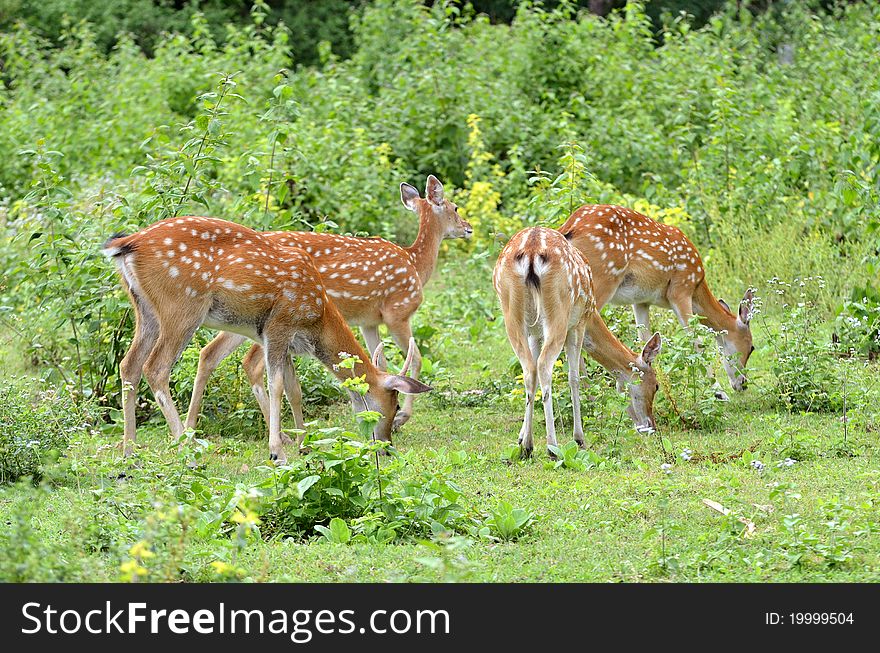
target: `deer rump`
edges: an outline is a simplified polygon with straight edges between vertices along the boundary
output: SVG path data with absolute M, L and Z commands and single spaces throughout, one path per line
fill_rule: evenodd
M 517 289 L 514 301 L 519 301 L 529 334 L 543 336 L 546 330 L 557 324 L 565 330 L 574 326 L 581 319 L 582 311 L 573 311 L 573 288 L 568 275 L 561 264 L 555 261 L 542 252 L 521 252 L 514 257 L 516 272 L 522 280 L 522 287 Z

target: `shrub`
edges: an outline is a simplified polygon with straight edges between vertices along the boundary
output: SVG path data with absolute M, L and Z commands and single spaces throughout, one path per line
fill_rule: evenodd
M 44 461 L 48 458 L 56 458 L 66 450 L 70 439 L 90 428 L 93 417 L 90 405 L 73 401 L 69 394 L 47 386 L 35 390 L 25 378 L 0 381 L 0 483 L 8 483 L 29 475 L 35 483 L 42 477 Z

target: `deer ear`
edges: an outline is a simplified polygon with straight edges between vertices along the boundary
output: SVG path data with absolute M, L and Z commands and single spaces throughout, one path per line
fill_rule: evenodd
M 407 183 L 400 183 L 400 189 L 401 201 L 406 208 L 411 211 L 416 211 L 417 207 L 417 201 L 420 197 L 419 192 L 415 187 Z
M 659 332 L 655 332 L 654 334 L 645 345 L 641 354 L 640 357 L 642 361 L 645 365 L 650 366 L 660 352 L 662 343 Z
M 426 198 L 433 204 L 438 206 L 442 205 L 444 198 L 444 193 L 442 183 L 433 175 L 429 175 L 427 179 L 426 188 Z
M 745 294 L 739 306 L 739 319 L 746 325 L 748 325 L 751 319 L 754 302 L 754 294 L 752 289 L 748 289 Z
M 396 375 L 387 375 L 382 385 L 387 389 L 392 390 L 396 390 L 401 393 L 408 394 L 418 394 L 430 391 L 431 387 L 417 380 L 408 377 Z
M 719 298 L 718 301 L 721 306 L 726 310 L 729 312 L 732 312 L 729 306 L 724 300 Z

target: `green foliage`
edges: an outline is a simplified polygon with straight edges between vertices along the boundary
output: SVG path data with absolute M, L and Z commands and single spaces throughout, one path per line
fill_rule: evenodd
M 710 428 L 719 424 L 721 420 L 721 412 L 716 393 L 719 386 L 723 389 L 727 384 L 727 377 L 721 362 L 719 348 L 716 344 L 716 333 L 710 328 L 701 324 L 699 316 L 692 316 L 688 329 L 683 329 L 677 324 L 672 324 L 664 330 L 662 368 L 658 375 L 662 391 L 658 393 L 656 401 L 658 406 L 666 409 L 672 417 L 692 428 Z
M 25 379 L 11 378 L 0 381 L 0 484 L 10 483 L 24 477 L 30 477 L 35 484 L 41 479 L 47 459 L 52 462 L 64 454 L 70 440 L 88 432 L 95 417 L 91 404 L 85 403 L 75 404 L 70 395 L 51 386 L 35 385 Z
M 535 513 L 526 509 L 518 508 L 507 502 L 501 501 L 487 515 L 482 526 L 478 531 L 478 535 L 484 538 L 497 539 L 503 541 L 512 541 L 520 538 L 529 530 L 536 520 Z
M 840 309 L 835 322 L 835 334 L 841 350 L 845 352 L 851 352 L 874 361 L 880 354 L 880 302 L 875 298 L 862 297 L 859 301 L 845 301 Z
M 776 299 L 786 311 L 787 319 L 775 333 L 766 328 L 766 321 L 761 322 L 768 342 L 773 349 L 775 356 L 771 369 L 776 381 L 774 400 L 777 404 L 796 411 L 835 412 L 842 408 L 842 387 L 838 372 L 835 353 L 827 335 L 822 333 L 823 320 L 812 298 L 816 289 L 824 285 L 823 278 L 795 279 L 791 284 L 774 279 L 769 282 Z

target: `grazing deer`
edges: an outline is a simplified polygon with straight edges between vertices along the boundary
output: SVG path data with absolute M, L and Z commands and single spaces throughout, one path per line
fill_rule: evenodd
M 262 237 L 273 245 L 299 248 L 312 257 L 322 278 L 325 290 L 348 323 L 360 327 L 368 349 L 373 352 L 380 343 L 378 327 L 384 323 L 398 347 L 405 351 L 412 339 L 411 319 L 423 300 L 423 290 L 435 269 L 442 239 L 469 238 L 473 232 L 471 225 L 459 216 L 457 206 L 444 197 L 443 185 L 431 174 L 427 179 L 425 199 L 421 198 L 417 189 L 406 182 L 400 185 L 401 199 L 405 207 L 420 216 L 419 232 L 414 243 L 406 249 L 381 238 L 360 238 L 314 232 L 263 232 Z M 220 363 L 247 338 L 236 333 L 221 332 L 201 351 L 198 369 L 186 421 L 187 428 L 195 428 L 207 380 Z M 263 386 L 264 359 L 259 344 L 254 344 L 242 361 L 257 400 L 268 424 L 268 404 Z M 284 385 L 297 428 L 303 428 L 301 390 L 293 364 L 285 364 Z M 392 426 L 397 429 L 411 417 L 413 397 L 408 395 Z M 412 358 L 412 378 L 417 379 L 421 369 L 421 355 L 416 346 Z M 385 358 L 380 353 L 379 366 L 385 368 Z
M 133 343 L 121 363 L 124 418 L 123 453 L 130 454 L 135 438 L 135 407 L 137 386 L 143 373 L 175 439 L 185 430 L 170 394 L 169 379 L 173 365 L 200 325 L 233 332 L 262 344 L 268 375 L 268 413 L 270 458 L 281 463 L 286 461 L 281 434 L 280 409 L 285 364 L 290 353 L 314 355 L 340 379 L 363 375 L 369 387 L 364 405 L 384 415 L 373 432 L 377 438 L 390 441 L 391 425 L 398 408 L 398 393 L 422 393 L 431 388 L 406 376 L 389 374 L 375 367 L 382 350 L 378 346 L 371 362 L 333 303 L 328 298 L 320 275 L 309 255 L 303 249 L 279 247 L 254 230 L 223 220 L 201 217 L 184 217 L 165 219 L 131 236 L 113 236 L 104 245 L 104 253 L 115 261 L 137 315 Z M 338 368 L 341 354 L 360 358 L 353 370 Z M 405 369 L 415 353 L 412 341 Z
M 615 375 L 619 392 L 628 390 L 630 397 L 628 412 L 638 431 L 652 431 L 655 427 L 652 409 L 653 399 L 658 386 L 652 364 L 661 347 L 660 335 L 656 334 L 647 342 L 641 355 L 637 355 L 621 343 L 608 329 L 598 312 L 593 293 L 590 267 L 576 249 L 557 231 L 540 227 L 521 230 L 504 247 L 494 269 L 493 284 L 500 299 L 508 338 L 522 366 L 526 393 L 526 411 L 519 439 L 523 456 L 530 456 L 533 449 L 532 422 L 537 377 L 542 391 L 548 447 L 557 445 L 551 391 L 553 366 L 564 345 L 568 364 L 568 377 L 573 407 L 574 439 L 583 448 L 584 440 L 580 412 L 579 377 L 580 351 L 584 347 L 596 361 Z
M 650 332 L 649 305 L 672 309 L 681 324 L 687 328 L 694 313 L 703 317 L 702 322 L 718 332 L 717 341 L 723 353 L 723 362 L 733 390 L 746 390 L 745 366 L 754 348 L 749 324 L 753 307 L 753 294 L 750 288 L 745 294 L 736 314 L 721 300 L 716 299 L 708 287 L 702 260 L 693 244 L 678 228 L 661 223 L 624 207 L 609 205 L 586 205 L 576 209 L 558 231 L 579 250 L 591 267 L 596 305 L 599 310 L 608 302 L 615 304 L 632 304 L 640 337 L 644 340 Z M 727 398 L 719 388 L 716 393 L 721 398 Z

